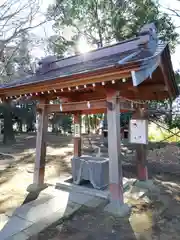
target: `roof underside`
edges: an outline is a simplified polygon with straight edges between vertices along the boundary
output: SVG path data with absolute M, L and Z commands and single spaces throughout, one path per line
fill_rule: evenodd
M 38 70 L 35 75 L 12 81 L 9 83 L 3 85 L 0 89 L 0 96 L 18 96 L 24 94 L 38 95 L 45 94 L 54 89 L 54 95 L 69 97 L 70 96 L 69 89 L 70 87 L 74 94 L 85 93 L 95 93 L 96 91 L 98 96 L 103 97 L 108 88 L 114 87 L 122 91 L 122 96 L 124 90 L 124 97 L 147 100 L 150 100 L 155 98 L 160 99 L 171 97 L 175 97 L 179 94 L 172 67 L 168 45 L 160 43 L 158 43 L 149 33 L 111 46 L 98 49 L 83 55 L 79 55 L 54 61 L 42 61 L 42 66 Z M 144 89 L 150 93 L 149 98 L 147 94 L 142 98 L 140 89 Z M 159 88 L 160 84 L 164 86 L 164 90 Z M 96 83 L 96 86 L 101 85 L 97 88 L 92 88 Z M 126 82 L 122 81 L 120 81 L 126 77 Z M 155 91 L 155 85 L 158 85 L 157 89 Z M 128 93 L 130 90 L 133 94 Z

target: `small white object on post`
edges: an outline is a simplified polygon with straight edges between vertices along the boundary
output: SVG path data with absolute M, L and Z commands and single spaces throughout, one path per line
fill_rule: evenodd
M 79 113 L 75 113 L 74 116 L 74 156 L 77 157 L 81 156 L 81 117 Z
M 76 123 L 74 125 L 74 137 L 76 138 L 80 138 L 81 136 L 80 124 Z
M 130 139 L 129 137 L 130 143 L 140 144 L 144 144 L 147 145 L 148 143 L 148 122 L 147 120 L 137 119 L 132 119 L 131 118 L 129 127 Z
M 137 170 L 137 174 L 138 180 L 143 181 L 149 180 L 148 179 L 148 175 L 147 160 L 147 154 L 148 134 L 148 119 L 146 110 L 143 108 L 138 108 L 133 115 L 131 120 L 130 121 L 130 143 L 135 144 L 136 144 L 136 158 Z

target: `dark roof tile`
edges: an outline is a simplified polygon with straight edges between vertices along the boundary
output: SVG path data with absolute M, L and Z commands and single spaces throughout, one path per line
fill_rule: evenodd
M 32 76 L 28 76 L 24 78 L 15 80 L 3 85 L 2 88 L 7 88 L 30 84 L 35 83 L 43 82 L 44 81 L 56 79 L 65 76 L 75 75 L 75 74 L 95 71 L 95 70 L 117 65 L 119 61 L 125 58 L 131 54 L 140 51 L 138 54 L 131 58 L 123 64 L 130 62 L 138 61 L 143 60 L 154 55 L 147 49 L 140 48 L 136 47 L 131 50 L 122 52 L 122 47 L 120 52 L 114 53 L 115 49 L 119 49 L 117 47 L 124 44 L 120 43 L 118 44 L 112 45 L 116 48 L 109 47 L 109 52 L 108 47 L 100 49 L 95 50 L 91 52 L 86 55 L 80 55 L 58 60 L 54 62 L 53 68 L 48 69 L 41 73 Z M 101 51 L 105 48 L 105 54 Z M 134 38 L 134 41 L 137 41 L 137 38 Z M 127 43 L 128 41 L 122 42 Z M 103 53 L 105 55 L 102 57 Z M 99 52 L 99 55 L 96 53 Z M 132 40 L 128 42 L 132 42 Z M 92 58 L 95 57 L 95 59 Z M 162 49 L 162 44 L 161 47 Z

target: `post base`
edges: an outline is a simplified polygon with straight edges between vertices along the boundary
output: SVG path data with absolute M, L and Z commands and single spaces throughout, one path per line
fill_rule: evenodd
M 35 183 L 31 184 L 27 187 L 27 191 L 31 193 L 40 192 L 48 187 L 48 185 L 44 183 L 45 184 L 33 184 Z
M 122 204 L 119 202 L 115 202 L 113 201 L 109 203 L 104 209 L 104 211 L 115 216 L 120 217 L 125 217 L 129 216 L 131 212 L 131 208 L 126 204 Z

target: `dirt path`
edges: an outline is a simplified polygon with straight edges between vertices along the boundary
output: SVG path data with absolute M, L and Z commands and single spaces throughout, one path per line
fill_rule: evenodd
M 119 239 L 133 240 L 137 239 L 142 240 L 158 240 L 179 239 L 180 233 L 180 177 L 174 175 L 160 174 L 156 175 L 152 175 L 160 189 L 161 201 L 157 200 L 157 195 L 150 196 L 152 202 L 146 203 L 134 204 L 132 207 L 132 214 L 130 219 L 118 219 L 106 214 L 101 210 L 104 208 L 92 209 L 82 208 L 70 219 L 63 222 L 57 222 L 44 231 L 35 236 L 30 238 L 30 240 L 66 240 L 103 239 L 114 240 Z M 17 143 L 13 146 L 4 148 L 4 146 L 0 145 L 0 193 L 0 214 L 1 214 L 13 209 L 22 204 L 27 194 L 26 189 L 28 185 L 32 183 L 34 162 L 35 158 L 35 135 L 22 135 L 17 137 Z M 56 178 L 60 176 L 68 176 L 70 173 L 70 159 L 72 155 L 72 137 L 62 137 L 49 134 L 48 139 L 46 174 L 45 177 L 47 182 L 53 183 Z M 173 154 L 169 154 L 168 147 L 164 152 L 168 152 L 168 156 L 163 159 L 167 160 L 176 157 L 176 163 L 178 163 L 179 155 L 179 148 L 172 146 L 172 150 Z M 162 148 L 160 153 L 153 155 L 152 160 L 158 161 L 158 156 L 163 160 Z M 1 152 L 11 154 L 14 159 L 6 158 L 1 156 Z M 135 175 L 134 169 L 129 169 L 129 174 L 133 176 Z M 157 214 L 162 206 L 166 206 L 161 214 Z M 177 154 L 174 153 L 176 149 Z
M 32 183 L 33 177 L 33 172 L 35 157 L 35 151 L 36 137 L 32 135 L 24 135 L 26 134 L 16 137 L 17 143 L 10 147 L 5 147 L 0 144 L 0 152 L 7 153 L 12 155 L 13 159 L 5 156 L 0 156 L 0 214 L 1 214 L 13 209 L 22 204 L 27 194 L 26 190 L 28 186 Z M 71 170 L 70 165 L 70 161 L 72 154 L 73 149 L 71 144 L 72 138 L 70 137 L 63 137 L 49 134 L 47 139 L 48 143 L 47 151 L 45 179 L 47 183 L 52 183 L 53 185 L 55 179 L 60 176 L 62 177 L 69 176 Z

